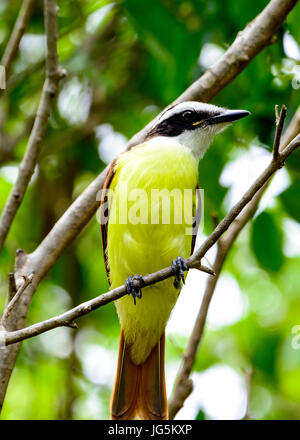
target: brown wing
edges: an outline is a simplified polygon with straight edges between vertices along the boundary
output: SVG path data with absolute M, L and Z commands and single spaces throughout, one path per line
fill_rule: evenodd
M 108 282 L 110 285 L 110 279 L 108 259 L 106 249 L 107 251 L 107 235 L 109 215 L 108 196 L 107 191 L 110 187 L 112 181 L 115 174 L 115 168 L 116 160 L 113 160 L 108 170 L 107 174 L 102 191 L 101 199 L 100 204 L 100 225 L 102 241 L 102 246 L 105 266 Z
M 197 185 L 196 190 L 196 196 L 198 201 L 196 211 L 196 215 L 193 224 L 193 233 L 191 247 L 191 255 L 193 254 L 196 242 L 196 239 L 199 226 L 201 218 L 202 213 L 201 210 L 202 209 L 201 202 L 201 198 L 200 189 L 199 185 Z

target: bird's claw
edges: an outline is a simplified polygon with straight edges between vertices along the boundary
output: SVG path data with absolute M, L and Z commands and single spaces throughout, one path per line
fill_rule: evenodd
M 125 284 L 126 286 L 127 294 L 132 296 L 133 297 L 134 305 L 136 305 L 136 297 L 140 299 L 142 298 L 142 292 L 141 288 L 142 288 L 144 284 L 144 280 L 142 276 L 138 275 L 136 275 L 132 278 L 130 275 L 126 280 Z M 137 287 L 134 286 L 134 282 L 135 280 L 139 280 L 139 286 Z
M 175 278 L 173 284 L 176 289 L 180 289 L 182 286 L 182 281 L 184 285 L 185 284 L 184 271 L 188 271 L 188 268 L 183 257 L 177 257 L 177 259 L 176 260 L 172 260 L 172 272 Z

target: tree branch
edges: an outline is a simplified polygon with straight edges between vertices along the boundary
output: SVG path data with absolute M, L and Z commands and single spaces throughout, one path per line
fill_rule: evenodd
M 289 125 L 285 131 L 281 139 L 280 146 L 280 151 L 287 145 L 288 145 L 297 134 L 300 133 L 300 106 L 299 106 L 291 121 Z
M 28 277 L 24 277 L 23 282 L 23 283 L 15 293 L 7 305 L 5 309 L 1 319 L 1 323 L 0 327 L 2 326 L 3 329 L 6 329 L 7 322 L 10 315 L 16 303 L 23 293 L 27 287 L 32 281 L 33 277 L 33 275 L 32 275 Z M 12 281 L 10 277 L 11 283 Z M 15 285 L 14 288 L 15 290 Z
M 281 109 L 280 114 L 278 114 L 278 107 L 276 104 L 275 108 L 276 120 L 276 128 L 274 141 L 273 148 L 273 154 L 275 159 L 278 157 L 280 144 L 282 131 L 287 109 L 285 105 L 283 105 Z
M 12 64 L 17 54 L 18 49 L 20 41 L 27 27 L 34 8 L 35 0 L 24 0 L 23 4 L 21 8 L 13 30 L 11 34 L 10 38 L 7 44 L 0 64 L 5 68 L 6 73 L 6 77 L 8 77 Z
M 23 268 L 23 273 L 29 275 L 32 271 L 39 275 L 40 280 L 55 263 L 66 247 L 70 244 L 92 217 L 98 208 L 100 197 L 97 198 L 97 193 L 101 190 L 106 176 L 107 167 L 86 189 L 75 201 L 54 226 L 53 228 L 36 250 L 30 255 L 28 255 L 26 267 Z M 255 41 L 262 50 L 266 41 L 270 41 L 273 34 L 284 20 L 289 12 L 295 4 L 296 0 L 290 0 L 283 2 L 276 0 L 272 0 L 262 12 L 259 20 L 255 20 L 248 25 L 243 32 L 240 32 L 234 43 L 235 47 L 232 53 L 240 53 L 247 54 L 248 46 L 245 42 L 245 35 L 242 39 L 249 25 L 251 28 L 251 34 L 256 35 Z M 218 85 L 222 84 L 224 71 L 219 68 L 215 70 L 214 65 L 209 71 L 210 73 L 207 72 L 188 89 L 187 94 L 183 94 L 175 101 L 178 102 L 187 99 L 194 99 L 209 100 L 208 94 L 211 87 L 213 87 L 212 98 L 223 88 Z M 239 63 L 235 63 L 236 58 L 232 55 L 227 58 L 230 53 L 230 47 L 217 64 L 227 65 L 231 59 L 231 68 L 234 69 L 234 74 L 231 80 L 243 69 L 244 65 Z M 264 32 L 260 35 L 260 29 L 262 25 L 265 16 L 266 20 L 264 27 Z M 137 138 L 133 138 L 129 143 L 129 147 L 136 143 Z M 145 135 L 147 131 L 143 130 L 139 135 L 142 140 L 141 133 Z M 255 50 L 255 54 L 260 52 Z M 251 57 L 249 52 L 249 62 Z M 212 78 L 214 78 L 213 85 L 212 84 Z
M 43 88 L 40 102 L 25 154 L 23 159 L 20 164 L 18 177 L 4 208 L 0 221 L 0 252 L 2 248 L 8 232 L 23 198 L 35 168 L 39 153 L 41 141 L 45 133 L 51 108 L 51 103 L 58 87 L 58 83 L 64 73 L 58 64 L 56 44 L 53 43 L 57 41 L 57 29 L 56 4 L 55 0 L 44 0 L 44 6 L 45 28 L 47 43 L 47 60 L 46 77 Z M 17 344 L 11 349 L 2 349 L 0 355 L 0 410 L 1 410 L 10 376 L 19 350 L 19 344 Z M 14 330 L 23 326 L 26 321 L 26 316 L 31 297 L 26 294 L 33 286 L 37 286 L 37 282 L 32 282 L 22 294 L 7 318 L 6 325 L 7 330 Z M 16 262 L 17 270 L 24 264 L 26 259 L 24 253 L 18 251 Z M 20 281 L 25 274 L 16 279 L 17 288 L 19 288 Z M 32 270 L 27 276 L 34 272 Z
M 201 270 L 201 260 L 206 253 L 217 241 L 226 230 L 232 225 L 233 229 L 230 235 L 221 240 L 213 269 L 216 276 L 209 278 L 205 299 L 206 306 L 200 312 L 201 316 L 200 321 L 197 325 L 201 327 L 201 334 L 197 336 L 200 340 L 210 300 L 216 285 L 217 279 L 229 249 L 238 234 L 255 210 L 256 206 L 250 205 L 247 210 L 247 214 L 240 218 L 238 222 L 233 223 L 236 218 L 242 210 L 249 202 L 260 190 L 272 175 L 283 166 L 285 160 L 300 144 L 300 134 L 277 156 L 276 160 L 274 157 L 267 168 L 251 186 L 241 199 L 229 212 L 226 216 L 216 227 L 212 233 L 192 256 L 186 260 L 188 268 L 197 268 Z M 83 303 L 64 313 L 58 316 L 22 329 L 11 332 L 4 332 L 3 336 L 6 346 L 40 334 L 60 326 L 72 326 L 75 319 L 87 314 L 96 309 L 120 298 L 127 294 L 126 286 L 123 285 L 99 296 Z M 143 276 L 143 286 L 140 286 L 140 280 L 134 280 L 135 287 L 145 287 L 161 281 L 173 276 L 171 267 L 167 267 L 154 273 Z M 189 372 L 192 366 L 191 358 L 187 356 L 189 367 Z M 196 344 L 194 339 L 193 344 L 193 350 L 195 351 Z
M 171 104 L 172 105 L 185 101 L 194 100 L 198 100 L 204 102 L 208 102 L 214 97 L 240 73 L 255 57 L 262 49 L 276 41 L 274 35 L 283 22 L 290 11 L 296 4 L 298 0 L 271 0 L 268 4 L 258 16 L 246 26 L 244 30 L 238 33 L 235 40 L 221 58 L 212 66 Z M 159 115 L 131 139 L 129 145 L 131 147 L 142 142 L 160 115 Z
M 185 401 L 194 389 L 191 381 L 190 376 L 203 334 L 204 327 L 206 322 L 209 306 L 215 290 L 219 276 L 227 256 L 238 235 L 244 227 L 253 216 L 257 209 L 260 200 L 270 181 L 270 177 L 256 193 L 250 202 L 231 225 L 225 234 L 219 239 L 217 253 L 213 267 L 217 276 L 208 278 L 202 302 L 187 347 L 183 356 L 182 364 L 179 369 L 172 394 L 169 401 L 169 415 L 170 419 L 174 419 L 176 415 L 183 406 Z M 276 131 L 274 141 L 273 154 L 273 159 L 277 160 L 279 153 L 288 147 L 284 142 L 281 142 L 281 148 L 279 149 L 281 135 L 284 121 L 286 114 L 286 107 L 283 105 L 279 116 L 278 111 L 278 106 L 275 106 L 276 124 Z M 299 138 L 297 129 L 292 133 Z M 291 123 L 286 131 L 290 131 Z M 275 148 L 278 154 L 274 154 Z
M 9 286 L 8 303 L 13 297 L 16 293 L 17 291 L 15 279 L 15 276 L 13 272 L 8 273 Z
M 24 275 L 27 276 L 34 272 L 35 276 L 33 281 L 27 288 L 19 300 L 10 318 L 13 323 L 12 330 L 23 328 L 25 324 L 27 311 L 32 297 L 40 281 L 55 263 L 64 250 L 74 239 L 89 221 L 98 208 L 100 198 L 97 199 L 97 194 L 102 188 L 106 174 L 105 169 L 75 201 L 55 225 L 47 236 L 34 252 L 28 255 L 24 252 L 16 256 L 16 275 L 17 285 Z M 213 97 L 227 84 L 235 78 L 256 55 L 268 44 L 272 42 L 273 35 L 283 22 L 289 12 L 296 4 L 298 0 L 287 0 L 283 2 L 279 0 L 272 0 L 262 12 L 259 20 L 255 19 L 252 23 L 247 26 L 243 32 L 239 33 L 234 43 L 234 51 L 229 49 L 223 57 L 200 78 L 182 95 L 178 98 L 177 102 L 188 99 L 207 101 Z M 0 352 L 0 409 L 4 398 L 7 385 L 20 345 L 15 343 Z M 144 139 L 148 127 L 131 140 L 129 147 Z M 256 38 L 251 41 L 254 47 L 250 47 L 247 38 L 256 34 Z M 167 268 L 167 276 L 171 275 Z M 247 28 L 249 32 L 245 33 Z
M 216 275 L 208 278 L 202 302 L 186 349 L 184 353 L 182 363 L 178 372 L 173 391 L 169 401 L 169 418 L 172 420 L 183 406 L 185 401 L 193 390 L 193 385 L 190 376 L 203 334 L 210 303 L 214 293 L 222 269 L 228 253 L 239 233 L 254 214 L 257 208 L 257 205 L 265 189 L 265 185 L 263 185 L 252 200 L 241 214 L 235 221 L 224 235 L 218 241 L 217 254 L 213 265 L 213 269 Z
M 208 278 L 202 302 L 186 349 L 183 355 L 183 360 L 176 379 L 173 392 L 169 400 L 168 408 L 169 410 L 169 418 L 172 420 L 183 406 L 184 403 L 187 398 L 193 391 L 193 384 L 190 378 L 190 374 L 195 360 L 196 355 L 203 333 L 209 306 L 222 268 L 229 248 L 221 238 L 218 242 L 218 251 L 213 266 L 216 276 Z
M 7 44 L 0 63 L 4 67 L 5 71 L 6 81 L 8 79 L 12 64 L 18 52 L 19 44 L 22 37 L 29 23 L 34 7 L 35 0 L 24 0 L 14 27 Z M 16 144 L 23 136 L 17 136 L 13 138 L 7 138 L 4 134 L 0 134 L 0 164 L 4 162 L 13 158 L 13 149 Z M 0 97 L 4 92 L 4 90 L 0 90 Z
M 0 251 L 1 251 L 10 228 L 18 209 L 22 202 L 26 191 L 34 171 L 39 155 L 41 142 L 46 131 L 48 119 L 50 114 L 52 101 L 57 91 L 59 81 L 65 74 L 58 64 L 58 58 L 56 46 L 57 36 L 56 2 L 52 0 L 44 0 L 45 22 L 45 26 L 47 41 L 47 52 L 46 77 L 43 88 L 40 102 L 25 154 L 20 164 L 17 180 L 9 196 L 2 213 L 0 220 Z

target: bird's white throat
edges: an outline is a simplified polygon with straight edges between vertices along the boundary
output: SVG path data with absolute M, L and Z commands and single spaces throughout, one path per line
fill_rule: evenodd
M 193 130 L 186 130 L 179 135 L 174 137 L 174 140 L 189 149 L 193 154 L 197 161 L 198 161 L 202 158 L 212 142 L 215 135 L 226 128 L 229 124 L 224 123 L 224 124 L 213 125 L 205 128 L 200 128 Z

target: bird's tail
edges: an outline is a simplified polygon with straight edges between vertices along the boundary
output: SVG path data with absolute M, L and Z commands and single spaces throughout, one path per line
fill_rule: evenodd
M 142 419 L 149 420 L 164 420 L 168 418 L 167 400 L 166 395 L 164 363 L 165 339 L 165 333 L 161 336 L 160 340 L 152 350 L 146 361 L 139 365 L 134 364 L 131 359 L 128 346 L 126 346 L 123 329 L 121 329 L 119 348 L 119 356 L 116 377 L 111 399 L 111 418 L 114 420 L 131 420 L 138 416 Z

